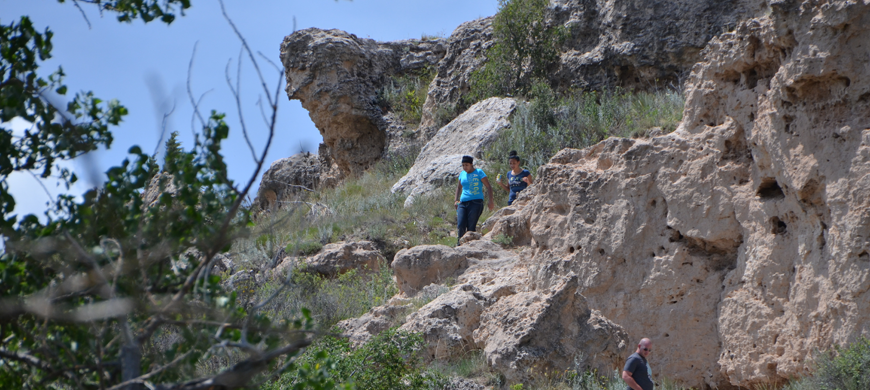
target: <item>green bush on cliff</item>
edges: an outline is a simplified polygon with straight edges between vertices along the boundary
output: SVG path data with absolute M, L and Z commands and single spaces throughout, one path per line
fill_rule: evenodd
M 393 112 L 407 125 L 416 127 L 420 121 L 422 116 L 422 109 L 425 102 L 428 91 L 429 84 L 432 80 L 434 76 L 434 69 L 427 67 L 419 71 L 392 77 L 381 89 L 378 93 L 378 103 L 384 111 L 389 111 Z
M 464 99 L 468 105 L 492 96 L 516 95 L 528 92 L 534 79 L 546 79 L 548 68 L 559 59 L 558 47 L 565 35 L 565 28 L 548 26 L 545 21 L 548 0 L 499 0 L 499 10 L 492 22 L 494 44 L 486 52 L 486 63 L 482 68 L 472 73 L 469 81 L 471 89 Z
M 795 381 L 782 389 L 787 390 L 849 390 L 870 389 L 870 339 L 863 336 L 847 347 L 834 346 L 833 350 L 818 354 L 815 363 L 815 371 L 812 376 Z

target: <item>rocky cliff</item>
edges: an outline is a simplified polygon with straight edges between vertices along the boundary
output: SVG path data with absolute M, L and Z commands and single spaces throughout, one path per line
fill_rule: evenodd
M 412 136 L 426 142 L 445 124 L 439 122 L 440 112 L 447 111 L 459 114 L 464 108 L 460 98 L 469 91 L 468 81 L 472 72 L 483 65 L 486 49 L 492 45 L 492 16 L 461 24 L 447 39 L 377 42 L 338 30 L 305 29 L 286 36 L 281 46 L 280 57 L 285 69 L 288 98 L 299 99 L 325 140 L 319 154 L 329 155 L 322 174 L 328 182 L 361 172 L 382 156 L 392 143 L 397 123 L 377 103 L 377 92 L 391 76 L 404 74 L 430 66 L 436 68 L 436 77 L 431 81 L 423 110 L 421 124 L 408 124 L 419 129 Z M 565 27 L 570 34 L 563 45 L 559 64 L 554 64 L 550 82 L 559 89 L 597 89 L 620 86 L 645 89 L 679 84 L 680 80 L 700 58 L 699 53 L 708 41 L 743 18 L 761 11 L 755 0 L 685 0 L 664 2 L 655 0 L 558 0 L 551 3 L 547 12 L 547 24 Z
M 866 66 L 870 50 L 870 6 L 865 2 L 773 2 L 761 17 L 749 19 L 711 41 L 689 78 L 684 121 L 676 133 L 648 140 L 610 139 L 587 150 L 563 150 L 541 169 L 530 194 L 489 221 L 493 234 L 510 234 L 517 244 L 534 247 L 533 261 L 548 271 L 539 276 L 548 281 L 573 272 L 581 278 L 581 291 L 603 316 L 625 327 L 632 339 L 652 337 L 657 347 L 653 362 L 662 374 L 696 386 L 744 386 L 784 380 L 805 374 L 814 352 L 870 333 L 870 254 L 870 215 L 868 211 L 870 136 L 867 119 L 870 112 L 870 70 Z
M 424 332 L 433 359 L 456 350 L 481 349 L 490 365 L 512 380 L 525 380 L 530 368 L 563 369 L 580 360 L 584 367 L 615 368 L 641 336 L 653 338 L 655 353 L 651 358 L 654 374 L 700 388 L 745 388 L 806 375 L 815 352 L 870 334 L 870 83 L 870 1 L 773 0 L 752 2 L 665 2 L 649 1 L 553 2 L 552 21 L 578 21 L 574 31 L 576 51 L 564 53 L 555 77 L 562 72 L 592 85 L 602 80 L 641 84 L 695 63 L 685 85 L 687 98 L 683 121 L 675 133 L 649 139 L 610 139 L 584 150 L 564 149 L 538 170 L 535 183 L 510 207 L 504 208 L 486 222 L 487 236 L 456 249 L 439 246 L 416 247 L 399 253 L 392 263 L 405 298 L 451 277 L 459 284 L 409 317 L 403 328 Z M 426 103 L 430 110 L 461 96 L 462 79 L 486 45 L 488 20 L 467 23 L 448 40 Z M 388 304 L 345 326 L 356 338 L 386 328 L 401 311 Z M 319 105 L 335 104 L 324 86 L 318 94 L 300 82 L 291 96 L 319 96 Z M 511 238 L 515 249 L 505 252 L 491 242 L 497 235 Z M 354 145 L 335 158 L 353 160 Z M 349 95 L 341 101 L 360 102 Z

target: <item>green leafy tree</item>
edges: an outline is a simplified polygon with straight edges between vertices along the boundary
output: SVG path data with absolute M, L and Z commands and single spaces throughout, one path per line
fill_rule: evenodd
M 546 79 L 548 68 L 558 60 L 559 54 L 558 47 L 565 35 L 565 29 L 561 27 L 552 27 L 547 25 L 545 20 L 548 0 L 499 0 L 499 10 L 492 23 L 494 44 L 486 51 L 487 62 L 481 69 L 472 73 L 470 81 L 471 90 L 466 99 L 469 103 L 481 100 L 491 96 L 523 94 L 527 92 L 535 79 Z
M 267 103 L 273 114 L 266 145 L 249 180 L 239 187 L 229 179 L 220 147 L 230 131 L 222 113 L 199 114 L 201 128 L 190 151 L 184 151 L 171 136 L 163 175 L 156 161 L 136 147 L 129 149 L 130 157 L 106 172 L 107 182 L 83 195 L 81 200 L 61 194 L 42 220 L 30 214 L 19 219 L 14 213 L 14 200 L 8 192 L 7 177 L 14 172 L 38 172 L 44 178 L 59 170 L 59 180 L 68 184 L 76 181 L 74 174 L 57 167 L 60 162 L 112 143 L 110 127 L 119 125 L 127 110 L 116 101 L 105 103 L 88 92 L 78 94 L 65 109 L 54 107 L 46 97 L 48 92 L 66 94 L 61 68 L 46 78 L 38 76 L 39 65 L 51 56 L 51 31 L 36 32 L 27 16 L 0 29 L 2 123 L 20 117 L 33 125 L 21 136 L 6 128 L 0 131 L 0 199 L 3 205 L 0 232 L 6 245 L 0 259 L 0 384 L 14 388 L 140 389 L 145 387 L 169 389 L 229 389 L 247 386 L 264 371 L 287 369 L 303 372 L 308 387 L 327 389 L 336 387 L 316 370 L 307 370 L 288 358 L 311 344 L 311 318 L 307 310 L 292 318 L 269 318 L 260 311 L 275 295 L 261 302 L 241 300 L 236 293 L 222 289 L 221 276 L 212 273 L 218 254 L 227 250 L 235 237 L 244 233 L 250 217 L 242 205 L 264 163 L 274 130 L 280 86 L 266 91 Z M 187 0 L 135 0 L 95 1 L 77 0 L 118 14 L 118 19 L 173 22 L 175 13 L 190 7 Z M 247 356 L 223 371 L 204 373 L 198 380 L 197 362 L 228 349 L 240 351 Z M 251 61 L 255 58 L 236 30 Z

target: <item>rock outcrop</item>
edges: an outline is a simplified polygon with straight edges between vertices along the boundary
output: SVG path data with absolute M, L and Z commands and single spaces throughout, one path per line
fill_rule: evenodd
M 481 67 L 485 60 L 485 52 L 492 44 L 492 16 L 463 23 L 455 29 L 446 42 L 446 53 L 438 64 L 436 76 L 430 84 L 423 110 L 420 127 L 425 132 L 434 132 L 443 125 L 439 120 L 439 111 L 449 111 L 456 110 L 461 98 L 468 90 L 469 81 L 472 71 Z M 433 134 L 425 134 L 429 138 Z
M 516 258 L 516 253 L 505 250 L 498 245 L 488 240 L 478 240 L 459 247 L 453 248 L 443 245 L 423 245 L 401 250 L 396 254 L 391 266 L 394 271 L 399 290 L 406 295 L 412 296 L 428 285 L 441 283 L 449 278 L 454 278 L 465 273 L 469 269 L 479 265 L 484 268 L 509 262 Z
M 596 90 L 618 86 L 645 90 L 673 86 L 680 87 L 680 80 L 690 72 L 694 64 L 701 60 L 701 51 L 712 38 L 733 28 L 740 22 L 762 11 L 763 5 L 757 0 L 687 0 L 667 1 L 635 0 L 609 0 L 592 2 L 580 0 L 558 0 L 551 2 L 548 17 L 550 25 L 564 26 L 569 34 L 563 43 L 560 61 L 550 78 L 551 83 L 559 89 L 579 88 Z
M 391 128 L 398 127 L 377 104 L 376 93 L 391 76 L 415 71 L 430 66 L 436 68 L 436 76 L 430 83 L 419 129 L 412 137 L 430 140 L 443 125 L 442 120 L 464 110 L 462 96 L 468 92 L 470 75 L 486 61 L 485 52 L 493 44 L 492 29 L 493 16 L 462 23 L 447 39 L 377 42 L 338 30 L 305 29 L 287 36 L 281 46 L 281 60 L 285 68 L 288 98 L 300 100 L 324 138 L 324 144 L 335 165 L 324 170 L 323 175 L 332 178 L 358 173 L 382 156 L 386 147 L 394 143 L 390 138 Z M 594 2 L 575 0 L 552 1 L 547 11 L 547 23 L 553 26 L 563 26 L 569 34 L 561 47 L 561 57 L 551 73 L 550 83 L 561 90 L 576 88 L 597 89 L 620 86 L 646 89 L 678 85 L 700 58 L 700 52 L 713 37 L 734 27 L 738 21 L 762 12 L 764 7 L 752 0 L 684 0 L 665 2 L 650 0 L 610 0 Z
M 461 170 L 461 157 L 466 154 L 475 157 L 475 165 L 480 168 L 486 164 L 480 160 L 482 153 L 498 136 L 501 131 L 510 126 L 509 117 L 516 108 L 516 102 L 510 98 L 490 98 L 472 106 L 468 110 L 445 126 L 424 146 L 408 173 L 391 188 L 393 192 L 401 192 L 408 195 L 405 202 L 406 207 L 410 206 L 417 197 L 429 193 L 437 187 L 455 181 Z
M 389 125 L 383 118 L 384 114 L 376 103 L 377 92 L 388 76 L 419 69 L 437 64 L 444 54 L 444 40 L 440 39 L 420 41 L 411 40 L 381 43 L 338 30 L 325 30 L 311 28 L 295 32 L 285 38 L 281 46 L 280 58 L 285 69 L 288 98 L 300 100 L 324 138 L 323 142 L 338 171 L 327 173 L 337 178 L 360 173 L 380 158 L 387 143 L 386 131 Z
M 550 2 L 546 15 L 548 25 L 565 27 L 567 35 L 560 49 L 561 53 L 559 63 L 554 65 L 548 81 L 559 90 L 582 89 L 600 89 L 622 87 L 646 90 L 655 88 L 678 87 L 695 63 L 701 60 L 700 52 L 713 37 L 736 26 L 739 21 L 763 12 L 764 6 L 755 0 L 683 0 L 675 1 L 635 0 L 610 0 L 596 1 L 574 0 L 556 0 Z M 435 79 L 431 82 L 420 127 L 426 132 L 433 132 L 438 126 L 439 110 L 461 106 L 461 98 L 470 90 L 469 82 L 472 72 L 484 66 L 486 49 L 493 45 L 492 26 L 493 16 L 461 24 L 446 41 L 446 53 L 439 63 Z
M 271 164 L 262 177 L 255 202 L 261 210 L 268 210 L 280 206 L 282 202 L 287 201 L 295 195 L 305 191 L 313 191 L 320 186 L 320 174 L 323 166 L 318 156 L 310 153 L 300 153 L 290 157 L 277 160 Z
M 407 321 L 399 330 L 421 333 L 427 343 L 426 356 L 431 359 L 446 359 L 452 356 L 460 356 L 462 353 L 477 349 L 474 342 L 473 333 L 478 327 L 480 323 L 480 317 L 484 310 L 486 304 L 486 300 L 475 287 L 469 284 L 465 284 L 454 288 L 450 291 L 437 297 L 417 311 L 407 317 Z
M 379 271 L 380 263 L 386 261 L 374 243 L 369 241 L 359 241 L 357 242 L 341 242 L 328 244 L 323 247 L 319 253 L 304 260 L 304 271 L 316 273 L 326 277 L 333 277 L 353 269 L 372 271 Z
M 586 298 L 577 292 L 579 284 L 577 276 L 571 275 L 546 290 L 537 290 L 519 293 L 502 298 L 485 311 L 479 319 L 481 325 L 473 333 L 474 339 L 483 349 L 489 365 L 505 375 L 510 382 L 525 382 L 537 377 L 562 373 L 569 369 L 576 369 L 580 372 L 595 370 L 600 373 L 610 372 L 631 353 L 627 334 L 622 328 L 589 309 Z
M 573 272 L 579 277 L 578 291 L 588 298 L 589 306 L 625 328 L 632 341 L 651 336 L 656 346 L 653 366 L 661 368 L 660 374 L 693 386 L 723 388 L 783 381 L 806 373 L 814 352 L 870 334 L 870 212 L 870 163 L 870 97 L 870 68 L 866 67 L 870 41 L 870 6 L 865 2 L 803 2 L 772 2 L 762 15 L 738 23 L 734 30 L 711 41 L 689 79 L 684 120 L 675 134 L 644 140 L 610 139 L 586 150 L 563 150 L 538 171 L 538 177 L 527 195 L 493 217 L 491 234 L 508 234 L 535 250 L 529 262 L 538 265 L 537 278 L 549 284 Z

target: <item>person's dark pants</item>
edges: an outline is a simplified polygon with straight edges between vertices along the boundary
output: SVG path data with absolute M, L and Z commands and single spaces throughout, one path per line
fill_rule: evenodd
M 457 215 L 458 231 L 457 246 L 462 236 L 468 231 L 476 231 L 476 226 L 480 216 L 483 212 L 484 202 L 482 199 L 476 199 L 463 202 L 460 202 L 457 208 Z

